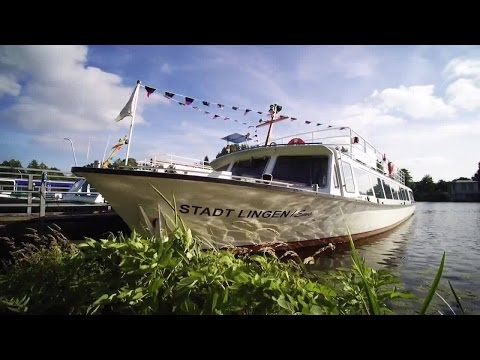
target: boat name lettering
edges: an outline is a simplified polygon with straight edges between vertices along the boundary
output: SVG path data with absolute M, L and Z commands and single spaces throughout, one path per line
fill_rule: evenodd
M 190 214 L 202 216 L 218 216 L 242 218 L 276 218 L 299 217 L 307 217 L 312 215 L 312 211 L 308 212 L 305 210 L 264 210 L 242 209 L 218 208 L 213 208 L 194 205 L 182 204 L 179 207 L 179 212 L 183 214 Z

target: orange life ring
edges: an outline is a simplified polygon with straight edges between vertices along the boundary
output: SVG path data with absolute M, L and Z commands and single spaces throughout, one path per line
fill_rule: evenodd
M 300 138 L 295 138 L 291 139 L 288 143 L 288 145 L 296 145 L 305 144 L 305 142 Z

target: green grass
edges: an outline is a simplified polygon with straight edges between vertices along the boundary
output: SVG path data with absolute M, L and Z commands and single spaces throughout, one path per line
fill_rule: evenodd
M 208 249 L 196 238 L 178 215 L 174 196 L 172 203 L 157 190 L 162 201 L 166 201 L 172 209 L 173 217 L 159 212 L 154 226 L 140 207 L 140 212 L 144 215 L 145 229 L 149 236 L 141 236 L 134 231 L 129 237 L 111 235 L 99 241 L 88 239 L 79 244 L 70 243 L 56 230 L 45 236 L 34 235 L 31 243 L 13 245 L 13 262 L 4 268 L 0 275 L 0 312 L 7 313 L 44 314 L 231 314 L 247 315 L 254 314 L 303 315 L 326 314 L 362 314 L 369 315 L 392 314 L 391 304 L 400 299 L 404 301 L 412 299 L 412 295 L 398 288 L 398 279 L 387 271 L 371 269 L 358 254 L 350 237 L 353 264 L 351 268 L 320 274 L 311 272 L 294 252 L 290 252 L 288 257 L 279 258 L 272 249 L 264 249 L 264 253 L 252 254 L 234 250 L 219 250 L 212 244 L 207 244 Z M 438 285 L 444 266 L 445 255 L 430 292 L 425 300 L 421 313 L 425 313 Z

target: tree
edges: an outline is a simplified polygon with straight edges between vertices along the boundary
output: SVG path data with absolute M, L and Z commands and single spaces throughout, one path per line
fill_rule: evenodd
M 205 164 L 208 165 L 209 165 L 209 160 L 208 156 L 205 156 L 204 161 Z
M 12 159 L 8 161 L 3 161 L 1 165 L 1 166 L 18 167 L 22 168 L 22 165 L 20 161 L 15 159 Z
M 408 170 L 404 168 L 401 169 L 401 170 L 404 174 L 405 180 L 405 184 L 406 186 L 411 188 L 413 181 L 412 182 L 412 177 Z
M 233 152 L 238 151 L 245 150 L 251 147 L 245 144 L 240 145 L 238 144 L 230 144 L 232 145 L 228 145 L 222 148 L 221 152 L 218 153 L 216 157 L 217 158 L 221 156 L 226 155 Z
M 29 168 L 38 169 L 39 167 L 39 166 L 38 162 L 34 159 L 28 164 L 27 168 Z
M 480 161 L 478 164 L 478 169 L 477 171 L 472 178 L 473 181 L 479 181 L 480 183 Z
M 443 192 L 448 192 L 448 185 L 449 183 L 443 180 L 439 180 L 436 185 L 436 191 Z
M 113 162 L 113 163 L 109 165 L 109 167 L 115 169 L 125 166 L 125 159 L 118 159 Z M 137 166 L 137 162 L 136 159 L 132 158 L 129 158 L 128 161 L 127 166 L 131 166 L 133 167 Z
M 462 180 L 471 180 L 468 178 L 464 177 L 460 177 L 458 178 L 453 180 L 453 181 Z
M 423 177 L 421 181 L 416 184 L 416 189 L 418 192 L 433 193 L 435 190 L 435 184 L 431 176 L 427 174 Z
M 227 149 L 227 147 L 223 147 L 221 151 L 218 154 L 217 152 L 216 158 L 218 158 L 222 156 L 227 155 L 229 153 Z

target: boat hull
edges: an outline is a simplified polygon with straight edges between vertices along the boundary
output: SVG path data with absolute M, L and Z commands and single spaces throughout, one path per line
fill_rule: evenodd
M 154 189 L 158 189 L 171 202 L 174 196 L 179 214 L 190 229 L 197 235 L 204 238 L 220 247 L 258 245 L 275 242 L 287 243 L 291 247 L 316 245 L 322 243 L 348 241 L 348 228 L 354 239 L 371 236 L 393 228 L 407 219 L 414 213 L 415 204 L 385 205 L 314 192 L 308 192 L 238 181 L 172 174 L 92 169 L 82 171 L 82 168 L 76 168 L 75 173 L 86 178 L 104 197 L 131 229 L 145 234 L 146 225 L 139 206 L 141 206 L 152 224 L 158 216 L 158 206 L 162 212 L 171 216 L 173 211 Z

